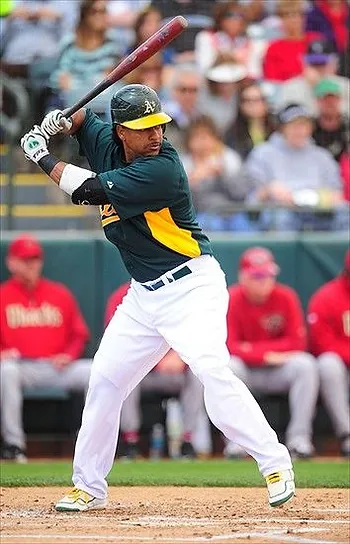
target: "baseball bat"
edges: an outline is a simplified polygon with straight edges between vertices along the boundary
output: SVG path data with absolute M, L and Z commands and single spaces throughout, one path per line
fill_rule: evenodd
M 177 16 L 163 26 L 130 54 L 99 83 L 71 107 L 63 111 L 64 117 L 68 118 L 93 99 L 116 82 L 121 79 L 170 43 L 174 39 L 186 28 L 188 24 L 185 18 L 181 16 Z

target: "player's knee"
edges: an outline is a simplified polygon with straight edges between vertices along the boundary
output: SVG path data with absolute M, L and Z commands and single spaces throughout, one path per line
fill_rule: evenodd
M 0 374 L 1 386 L 4 387 L 8 384 L 14 382 L 18 380 L 20 376 L 20 363 L 15 361 L 7 360 L 3 360 L 0 365 Z
M 317 384 L 319 380 L 318 373 L 317 362 L 315 358 L 310 354 L 306 352 L 299 352 L 291 359 L 289 363 L 295 377 L 311 383 Z
M 328 352 L 321 355 L 318 359 L 317 363 L 321 382 L 327 382 L 335 380 L 346 380 L 346 368 L 344 363 L 337 353 Z

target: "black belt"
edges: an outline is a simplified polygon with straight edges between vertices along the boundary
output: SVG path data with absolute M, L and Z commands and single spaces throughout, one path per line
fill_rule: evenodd
M 187 266 L 183 266 L 183 267 L 171 274 L 171 273 L 167 274 L 166 276 L 168 280 L 169 284 L 170 283 L 188 275 L 192 273 L 191 269 Z M 147 284 L 149 285 L 142 284 L 142 286 L 146 289 L 150 291 L 154 291 L 162 287 L 167 284 L 163 280 L 159 280 L 152 284 Z

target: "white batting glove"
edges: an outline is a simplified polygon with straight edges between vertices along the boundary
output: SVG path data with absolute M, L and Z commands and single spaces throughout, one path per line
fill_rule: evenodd
M 31 161 L 37 164 L 43 157 L 49 154 L 47 146 L 47 140 L 44 134 L 41 129 L 38 125 L 34 125 L 32 129 L 22 137 L 21 142 L 21 146 L 24 152 L 26 159 Z
M 72 127 L 72 122 L 71 118 L 65 118 L 62 111 L 57 109 L 50 112 L 45 116 L 41 124 L 41 128 L 48 140 L 52 136 L 53 136 L 63 131 L 68 132 Z

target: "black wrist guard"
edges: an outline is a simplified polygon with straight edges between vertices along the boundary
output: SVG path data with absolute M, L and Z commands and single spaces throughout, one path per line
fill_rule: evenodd
M 48 154 L 39 160 L 37 164 L 47 175 L 51 175 L 50 174 L 55 166 L 60 162 L 60 160 L 50 154 Z

